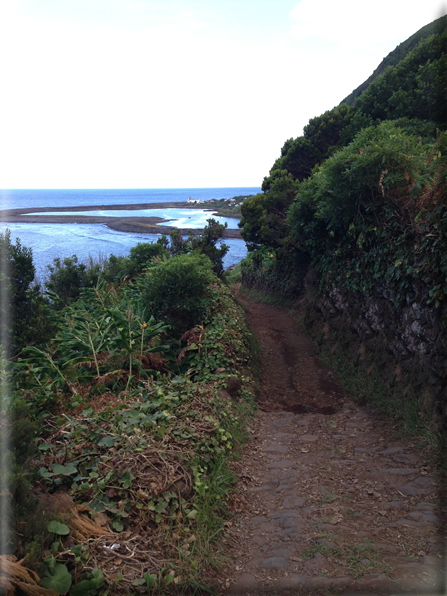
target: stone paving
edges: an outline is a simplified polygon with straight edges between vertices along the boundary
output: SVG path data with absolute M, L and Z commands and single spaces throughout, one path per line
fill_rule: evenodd
M 439 489 L 435 472 L 421 454 L 395 437 L 390 427 L 347 398 L 340 410 L 330 417 L 320 414 L 295 414 L 288 412 L 260 412 L 250 431 L 253 437 L 236 469 L 239 476 L 240 513 L 228 530 L 227 537 L 231 544 L 231 561 L 220 583 L 222 594 L 253 596 L 260 594 L 320 594 L 328 596 L 363 594 L 379 595 L 422 594 L 446 594 L 445 573 L 445 545 L 439 533 L 440 523 Z

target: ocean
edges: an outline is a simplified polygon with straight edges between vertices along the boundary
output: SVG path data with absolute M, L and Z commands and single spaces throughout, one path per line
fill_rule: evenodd
M 87 262 L 90 256 L 94 259 L 111 255 L 123 256 L 128 254 L 131 248 L 139 242 L 147 242 L 156 241 L 159 236 L 152 234 L 139 234 L 115 231 L 102 224 L 52 224 L 2 223 L 0 211 L 0 233 L 8 228 L 14 241 L 17 237 L 22 245 L 32 249 L 37 280 L 42 282 L 48 275 L 47 265 L 51 265 L 56 257 L 63 258 L 76 255 L 81 262 Z M 236 187 L 232 188 L 166 189 L 62 190 L 0 190 L 0 209 L 44 207 L 67 207 L 174 202 L 186 202 L 189 197 L 203 200 L 228 198 L 259 193 L 261 189 L 257 187 Z M 246 246 L 243 240 L 226 238 L 225 243 L 231 248 L 223 261 L 226 268 L 238 263 L 246 256 Z M 178 219 L 179 225 L 186 225 L 190 227 L 202 227 L 204 217 L 201 211 L 190 210 L 187 221 L 179 208 Z M 234 218 L 231 227 L 236 227 Z
M 174 189 L 111 189 L 91 190 L 87 189 L 35 190 L 0 190 L 0 210 L 20 208 L 43 207 L 59 207 L 134 204 L 174 202 L 185 202 L 189 197 L 202 200 L 229 198 L 237 196 L 256 194 L 262 190 L 258 187 L 228 187 L 226 188 L 196 188 Z

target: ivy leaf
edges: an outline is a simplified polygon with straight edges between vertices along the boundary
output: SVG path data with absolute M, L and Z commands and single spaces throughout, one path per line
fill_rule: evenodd
M 111 523 L 111 525 L 117 532 L 121 532 L 123 530 L 123 526 L 122 522 L 118 521 L 115 521 Z
M 72 577 L 67 568 L 64 564 L 57 564 L 50 570 L 52 571 L 47 571 L 47 577 L 43 578 L 40 583 L 41 586 L 49 590 L 54 590 L 57 594 L 61 595 L 65 595 L 69 590 L 71 586 L 72 581 Z
M 117 440 L 117 438 L 112 436 L 107 436 L 105 437 L 104 437 L 98 442 L 98 446 L 104 446 L 109 448 L 114 446 L 114 445 Z
M 66 466 L 64 466 L 60 464 L 54 464 L 53 467 L 53 473 L 57 475 L 63 475 L 68 476 L 74 473 L 77 473 L 77 469 L 75 465 L 73 464 L 69 464 Z
M 166 577 L 165 575 L 164 581 L 165 585 L 169 585 L 174 579 L 174 575 L 170 574 L 169 573 Z
M 52 448 L 52 445 L 48 443 L 44 443 L 38 446 L 39 451 L 40 450 L 45 451 Z
M 59 535 L 67 535 L 71 532 L 68 526 L 55 520 L 52 521 L 50 521 L 47 527 L 48 532 L 50 532 Z
M 146 582 L 146 580 L 142 578 L 142 579 L 135 580 L 132 584 L 134 586 L 140 586 L 145 584 Z

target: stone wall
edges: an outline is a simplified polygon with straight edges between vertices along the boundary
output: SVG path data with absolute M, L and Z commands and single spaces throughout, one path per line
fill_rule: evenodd
M 433 395 L 432 406 L 447 424 L 447 337 L 446 328 L 442 321 L 447 319 L 447 310 L 445 306 L 437 308 L 427 306 L 425 297 L 408 292 L 404 306 L 396 307 L 388 288 L 378 288 L 373 296 L 367 297 L 338 289 L 333 289 L 319 295 L 316 290 L 316 280 L 307 274 L 306 278 L 307 296 L 314 294 L 312 298 L 307 300 L 306 319 L 307 325 L 312 328 L 313 336 L 321 341 L 331 333 L 335 351 L 338 345 L 348 347 L 351 354 L 356 354 L 355 358 L 373 360 L 385 376 L 384 381 L 390 383 L 409 382 L 421 392 L 428 391 Z

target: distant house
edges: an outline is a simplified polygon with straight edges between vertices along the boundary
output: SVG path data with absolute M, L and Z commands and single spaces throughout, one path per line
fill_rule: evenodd
M 204 203 L 205 201 L 197 199 L 192 199 L 194 198 L 189 197 L 187 201 L 189 203 Z

